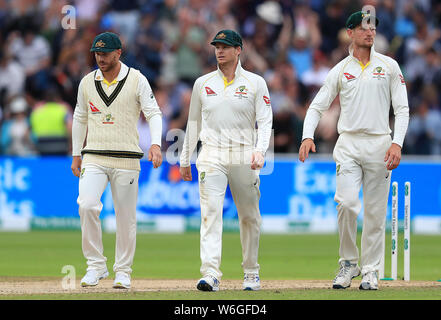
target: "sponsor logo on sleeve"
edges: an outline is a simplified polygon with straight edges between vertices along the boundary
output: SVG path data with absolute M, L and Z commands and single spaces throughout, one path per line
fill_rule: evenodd
M 399 76 L 401 83 L 401 84 L 405 85 L 405 80 L 403 76 L 403 75 L 400 74 Z
M 265 96 L 263 96 L 263 99 L 266 105 L 269 106 L 271 105 L 271 102 L 269 97 Z

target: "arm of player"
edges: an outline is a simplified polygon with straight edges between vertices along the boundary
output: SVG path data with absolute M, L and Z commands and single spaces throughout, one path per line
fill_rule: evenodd
M 72 155 L 73 157 L 71 167 L 72 172 L 75 176 L 80 177 L 81 166 L 82 162 L 81 155 L 81 151 L 86 137 L 87 131 L 88 112 L 87 108 L 87 104 L 84 97 L 83 86 L 82 80 L 79 85 L 77 97 L 77 102 L 74 113 L 73 117 L 72 128 Z
M 150 85 L 146 77 L 140 74 L 138 85 L 138 99 L 143 113 L 146 119 L 149 124 L 150 133 L 151 137 L 151 146 L 148 152 L 148 161 L 152 162 L 154 168 L 158 168 L 162 163 L 161 143 L 162 141 L 162 113 L 158 104 L 157 103 Z
M 303 126 L 302 144 L 299 149 L 299 160 L 303 162 L 309 157 L 309 151 L 316 152 L 316 148 L 314 142 L 314 133 L 323 113 L 328 110 L 332 102 L 337 95 L 339 90 L 338 87 L 341 66 L 337 65 L 328 73 L 323 86 L 322 86 L 310 105 L 306 114 Z
M 180 157 L 180 170 L 182 178 L 186 181 L 192 181 L 190 159 L 197 145 L 198 140 L 201 129 L 202 118 L 201 117 L 201 110 L 202 106 L 200 98 L 200 91 L 201 93 L 200 82 L 198 78 L 194 83 L 189 109 L 189 113 L 186 130 L 182 151 Z
M 397 168 L 401 160 L 401 150 L 409 123 L 409 110 L 406 85 L 398 63 L 394 62 L 394 68 L 391 77 L 390 87 L 392 104 L 394 111 L 395 118 L 394 131 L 394 135 L 391 147 L 387 150 L 384 160 L 388 169 L 391 170 Z
M 262 168 L 264 164 L 264 156 L 269 146 L 272 130 L 272 125 L 273 117 L 271 104 L 269 92 L 265 81 L 263 78 L 259 77 L 257 88 L 257 93 L 255 99 L 257 130 L 257 141 L 256 146 L 252 155 L 251 163 L 251 167 L 254 171 Z M 253 130 L 255 128 L 250 128 Z

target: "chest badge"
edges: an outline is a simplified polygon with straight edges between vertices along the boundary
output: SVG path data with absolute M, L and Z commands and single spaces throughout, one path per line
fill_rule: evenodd
M 373 74 L 373 78 L 376 78 L 380 80 L 381 79 L 385 79 L 385 71 L 386 73 L 385 69 L 379 66 L 375 68 Z
M 106 114 L 104 118 L 104 121 L 101 123 L 106 124 L 114 124 L 114 117 L 110 114 Z
M 240 98 L 240 99 L 244 98 L 248 98 L 248 90 L 245 85 L 243 85 L 236 88 L 234 96 Z

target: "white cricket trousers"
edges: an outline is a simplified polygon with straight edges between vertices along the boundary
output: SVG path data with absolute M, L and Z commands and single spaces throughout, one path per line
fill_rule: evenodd
M 348 260 L 352 263 L 359 263 L 359 253 L 356 242 L 357 238 L 357 217 L 361 209 L 361 203 L 359 199 L 360 188 L 363 187 L 363 201 L 364 211 L 361 242 L 361 264 L 362 274 L 373 271 L 378 271 L 383 254 L 383 246 L 388 197 L 391 178 L 391 171 L 387 169 L 384 159 L 387 151 L 391 145 L 391 135 L 373 135 L 341 133 L 334 148 L 333 156 L 336 163 L 336 186 L 335 201 L 337 202 L 339 238 L 340 236 L 339 261 Z
M 259 188 L 260 184 L 259 171 L 250 169 L 252 150 L 242 151 L 233 151 L 215 148 L 204 145 L 198 157 L 196 164 L 198 171 L 201 213 L 200 244 L 201 271 L 202 276 L 211 275 L 220 280 L 222 276 L 220 269 L 222 248 L 222 236 L 223 224 L 222 220 L 223 206 L 227 185 L 229 185 L 238 213 L 242 251 L 242 267 L 245 272 L 259 272 L 258 255 L 261 220 L 259 205 L 260 193 Z
M 130 274 L 134 256 L 136 244 L 136 209 L 138 190 L 138 185 L 139 171 L 109 168 L 93 164 L 87 164 L 81 169 L 84 170 L 79 180 L 79 195 L 77 201 L 79 207 L 79 211 L 82 233 L 82 248 L 84 256 L 87 260 L 88 270 L 94 269 L 101 270 L 106 268 L 106 258 L 103 254 L 102 232 L 100 219 L 99 216 L 103 206 L 100 199 L 108 184 L 110 182 L 116 218 L 116 239 L 115 262 L 113 268 L 114 272 L 122 271 Z

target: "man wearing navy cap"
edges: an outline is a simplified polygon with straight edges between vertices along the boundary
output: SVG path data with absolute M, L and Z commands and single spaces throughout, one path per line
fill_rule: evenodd
M 378 273 L 383 253 L 383 246 L 387 205 L 392 170 L 398 167 L 401 159 L 401 149 L 407 129 L 409 117 L 409 109 L 405 81 L 398 64 L 395 60 L 374 50 L 374 41 L 379 20 L 372 14 L 360 11 L 351 15 L 346 21 L 347 33 L 352 42 L 349 48 L 349 56 L 336 65 L 329 73 L 324 84 L 310 105 L 304 121 L 303 138 L 299 153 L 299 160 L 304 162 L 310 151 L 315 152 L 314 133 L 322 114 L 327 110 L 335 97 L 339 94 L 341 110 L 338 126 L 339 137 L 334 149 L 333 156 L 336 163 L 336 188 L 335 199 L 337 203 L 339 236 L 340 240 L 339 257 L 340 269 L 333 282 L 333 289 L 343 289 L 349 287 L 353 278 L 363 274 L 359 290 L 378 290 Z M 362 207 L 358 193 L 363 185 L 363 202 L 364 206 L 363 229 L 361 243 L 361 260 L 356 243 L 357 235 L 357 217 Z M 395 117 L 393 140 L 389 124 L 389 111 L 392 104 Z
M 87 272 L 80 282 L 83 287 L 98 285 L 99 280 L 109 275 L 103 250 L 101 226 L 99 217 L 102 207 L 100 199 L 109 182 L 111 187 L 116 219 L 116 240 L 115 263 L 113 267 L 115 274 L 114 288 L 130 289 L 131 283 L 131 275 L 136 243 L 136 210 L 140 164 L 143 153 L 139 145 L 137 126 L 141 110 L 149 123 L 152 143 L 148 155 L 148 160 L 152 161 L 154 169 L 162 164 L 161 149 L 162 119 L 160 110 L 148 81 L 138 70 L 128 67 L 120 61 L 122 46 L 118 36 L 110 32 L 105 32 L 95 37 L 90 51 L 94 53 L 98 68 L 84 77 L 79 85 L 77 103 L 74 114 L 72 134 L 72 152 L 73 158 L 71 167 L 73 174 L 79 178 L 79 195 L 77 200 L 82 230 L 82 249 L 88 265 Z
M 263 78 L 242 68 L 239 58 L 243 47 L 242 40 L 239 34 L 232 30 L 222 30 L 217 33 L 211 43 L 214 47 L 218 66 L 217 70 L 200 77 L 194 83 L 185 138 L 180 160 L 180 172 L 185 181 L 192 181 L 190 158 L 200 138 L 203 145 L 196 162 L 199 178 L 201 214 L 200 247 L 201 266 L 200 270 L 202 277 L 197 284 L 198 289 L 204 291 L 218 291 L 222 274 L 220 268 L 222 245 L 222 223 L 223 203 L 227 186 L 229 185 L 238 213 L 242 251 L 242 266 L 244 273 L 243 290 L 260 290 L 258 254 L 261 219 L 259 208 L 260 193 L 259 188 L 260 182 L 259 173 L 264 164 L 264 155 L 269 145 L 272 125 L 272 112 L 268 88 Z M 255 129 L 256 122 L 258 127 L 257 133 Z

